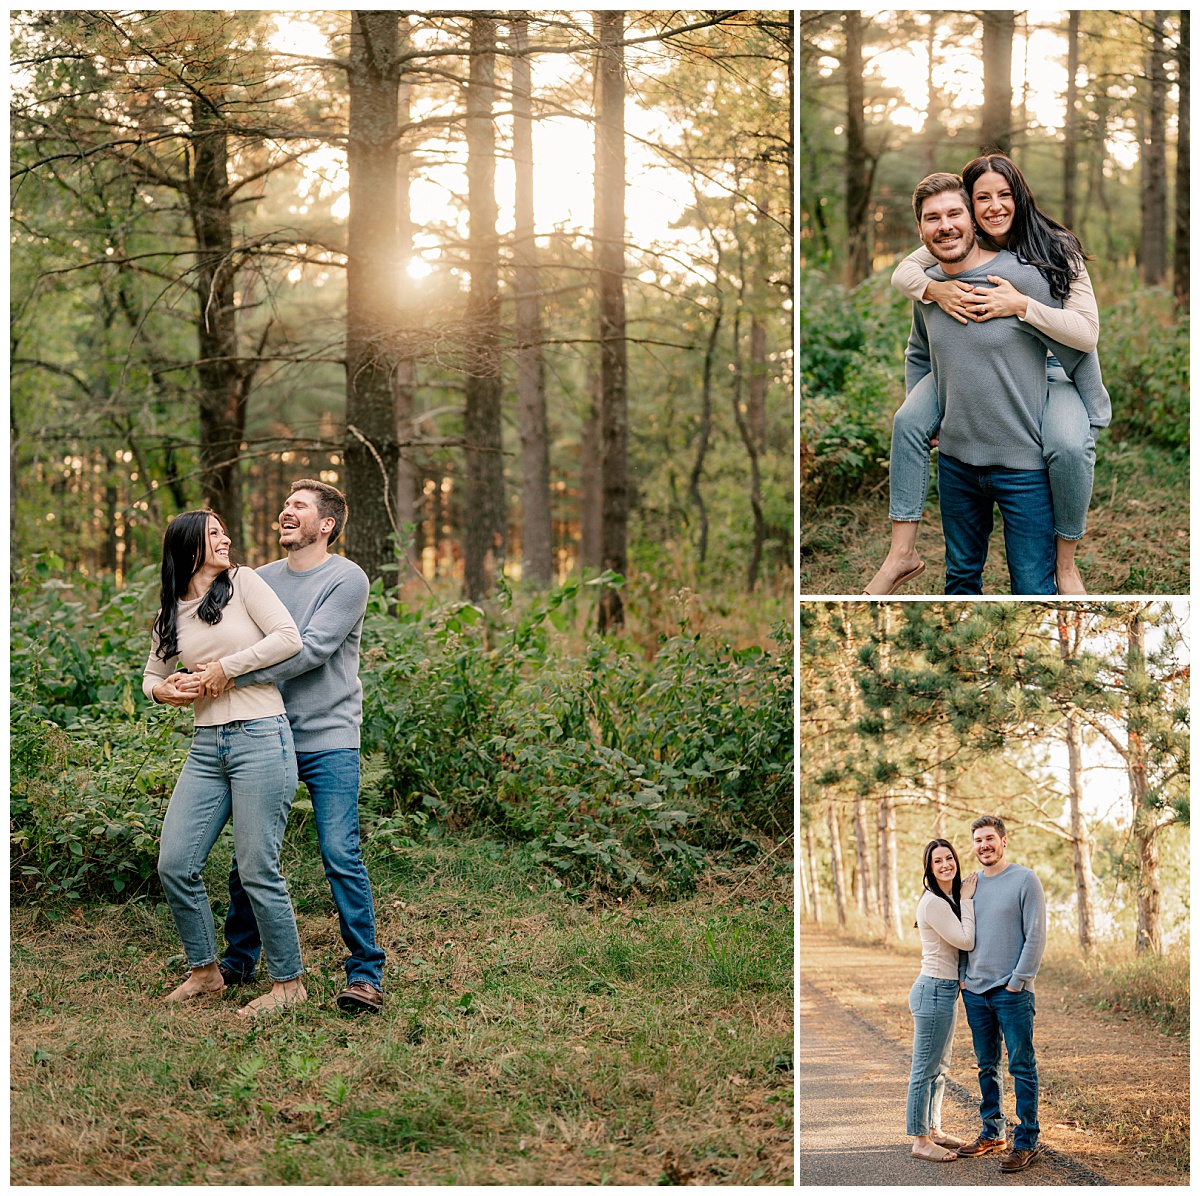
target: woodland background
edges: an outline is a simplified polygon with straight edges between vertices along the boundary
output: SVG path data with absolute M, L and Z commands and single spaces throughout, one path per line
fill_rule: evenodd
M 792 734 L 791 589 L 792 17 L 772 12 L 154 12 L 105 10 L 14 14 L 11 265 L 11 687 L 14 1054 L 13 1176 L 21 1182 L 655 1182 L 786 1182 L 790 1175 Z M 278 556 L 275 520 L 291 480 L 311 474 L 346 490 L 352 514 L 342 546 L 373 578 L 363 642 L 363 842 L 389 967 L 382 1030 L 348 1027 L 329 1011 L 343 956 L 304 790 L 295 801 L 283 853 L 315 999 L 262 1033 L 231 1018 L 235 995 L 177 1021 L 157 1003 L 182 962 L 154 870 L 161 819 L 190 740 L 190 715 L 147 704 L 141 692 L 163 525 L 178 510 L 210 503 L 250 565 Z M 210 891 L 221 919 L 228 835 L 209 863 Z M 144 1106 L 147 1085 L 173 1093 L 160 1110 Z M 574 174 L 563 139 L 587 150 Z
M 1113 401 L 1114 424 L 1100 437 L 1089 533 L 1079 554 L 1090 589 L 1107 592 L 1187 593 L 1189 372 L 1188 340 L 1190 15 L 1187 11 L 1137 12 L 1080 11 L 904 12 L 806 12 L 801 19 L 800 66 L 800 458 L 804 527 L 801 578 L 804 593 L 857 593 L 887 551 L 887 462 L 892 414 L 903 400 L 903 354 L 912 306 L 887 284 L 894 264 L 918 245 L 909 199 L 917 180 L 936 170 L 956 171 L 987 147 L 1009 153 L 1025 174 L 1041 208 L 1080 236 L 1101 310 L 1101 367 Z M 938 540 L 935 483 L 925 542 Z

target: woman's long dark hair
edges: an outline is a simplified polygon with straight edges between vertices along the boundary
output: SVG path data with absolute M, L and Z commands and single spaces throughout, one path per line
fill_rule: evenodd
M 164 533 L 159 612 L 154 624 L 154 631 L 160 643 L 155 654 L 164 661 L 178 654 L 177 603 L 185 597 L 191 580 L 203 565 L 207 550 L 208 519 L 216 517 L 224 532 L 225 524 L 214 512 L 207 510 L 181 512 L 170 521 Z M 201 602 L 197 613 L 202 620 L 211 625 L 219 624 L 224 609 L 234 594 L 230 571 L 226 569 L 215 578 L 211 587 Z
M 1076 235 L 1040 210 L 1022 173 L 1012 160 L 1003 154 L 994 153 L 978 157 L 967 163 L 962 172 L 964 186 L 972 201 L 972 215 L 974 210 L 974 184 L 985 173 L 993 171 L 1003 176 L 1008 183 L 1014 202 L 1014 213 L 1006 248 L 1023 262 L 1037 268 L 1046 279 L 1053 297 L 1061 301 L 1066 299 L 1074 279 L 1083 269 L 1087 257 Z M 1001 249 L 976 223 L 977 236 L 988 248 Z
M 940 838 L 930 841 L 925 847 L 923 856 L 924 868 L 924 888 L 947 902 L 961 922 L 961 895 L 962 873 L 960 861 L 953 846 L 949 841 Z M 943 892 L 934 875 L 932 865 L 932 854 L 937 847 L 944 847 L 950 850 L 956 864 L 956 874 L 952 882 L 952 894 L 948 895 Z

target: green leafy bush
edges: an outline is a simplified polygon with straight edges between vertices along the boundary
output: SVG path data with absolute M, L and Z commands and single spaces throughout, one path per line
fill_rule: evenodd
M 754 646 L 737 651 L 689 632 L 686 618 L 650 658 L 627 641 L 592 636 L 572 651 L 576 629 L 601 581 L 573 579 L 548 593 L 517 598 L 505 588 L 490 614 L 464 602 L 389 613 L 386 597 L 376 588 L 364 627 L 361 675 L 364 689 L 362 829 L 371 849 L 404 848 L 426 837 L 478 825 L 527 844 L 564 889 L 685 893 L 715 852 L 746 858 L 791 827 L 792 705 L 790 632 L 781 624 L 773 651 Z M 125 591 L 59 577 L 55 561 L 43 560 L 21 575 L 13 592 L 12 848 L 17 889 L 34 895 L 126 894 L 152 886 L 162 815 L 188 746 L 191 716 L 149 704 L 139 690 L 155 596 L 149 574 Z M 302 800 L 295 806 L 297 822 L 308 816 Z

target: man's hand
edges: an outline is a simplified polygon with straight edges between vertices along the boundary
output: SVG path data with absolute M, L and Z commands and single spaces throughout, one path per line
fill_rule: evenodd
M 154 686 L 152 693 L 157 702 L 177 707 L 181 707 L 192 704 L 200 694 L 195 677 L 184 673 L 176 673 Z
M 968 312 L 964 301 L 967 296 L 973 294 L 974 289 L 970 284 L 954 281 L 931 281 L 926 286 L 923 298 L 934 302 L 953 318 L 964 325 L 969 323 Z
M 1014 287 L 1012 283 L 1002 277 L 988 275 L 988 281 L 996 284 L 993 289 L 973 288 L 971 294 L 964 297 L 963 301 L 972 320 L 976 322 L 984 322 L 989 319 L 1010 316 L 1025 317 L 1028 306 L 1028 298 Z
M 202 695 L 209 698 L 213 698 L 220 695 L 235 684 L 234 679 L 227 677 L 219 659 L 198 666 L 198 670 L 195 675 L 197 679 Z

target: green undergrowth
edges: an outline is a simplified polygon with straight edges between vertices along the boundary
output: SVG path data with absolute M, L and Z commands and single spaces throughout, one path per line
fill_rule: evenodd
M 678 596 L 676 626 L 649 651 L 632 640 L 580 632 L 592 622 L 599 580 L 575 578 L 548 593 L 514 593 L 505 586 L 486 608 L 456 601 L 389 610 L 388 597 L 375 590 L 364 627 L 361 675 L 364 691 L 362 819 L 364 838 L 384 849 L 407 847 L 472 827 L 528 848 L 558 886 L 579 898 L 596 890 L 677 897 L 691 892 L 705 869 L 750 861 L 791 833 L 792 703 L 790 629 L 782 621 L 757 644 L 737 646 L 694 625 L 689 595 Z M 163 813 L 190 739 L 191 712 L 152 706 L 139 689 L 156 593 L 152 570 L 145 570 L 123 590 L 64 576 L 62 561 L 41 558 L 17 578 L 12 607 L 12 870 L 19 899 L 92 899 L 157 892 L 154 863 Z M 301 792 L 292 821 L 302 823 L 310 806 Z
M 531 849 L 476 836 L 370 853 L 379 939 L 387 954 L 384 1013 L 376 1017 L 340 1015 L 333 1006 L 345 955 L 314 842 L 292 837 L 283 860 L 297 910 L 310 1002 L 272 1020 L 246 1023 L 234 1010 L 265 986 L 236 989 L 183 1007 L 160 1002 L 181 971 L 178 941 L 165 906 L 148 895 L 115 905 L 42 904 L 15 908 L 12 929 L 12 1180 L 18 1184 L 169 1184 L 656 1183 L 682 1173 L 711 1184 L 791 1182 L 791 877 L 783 866 L 745 868 L 674 903 L 581 903 L 552 888 Z M 217 911 L 229 847 L 222 839 L 206 875 Z

